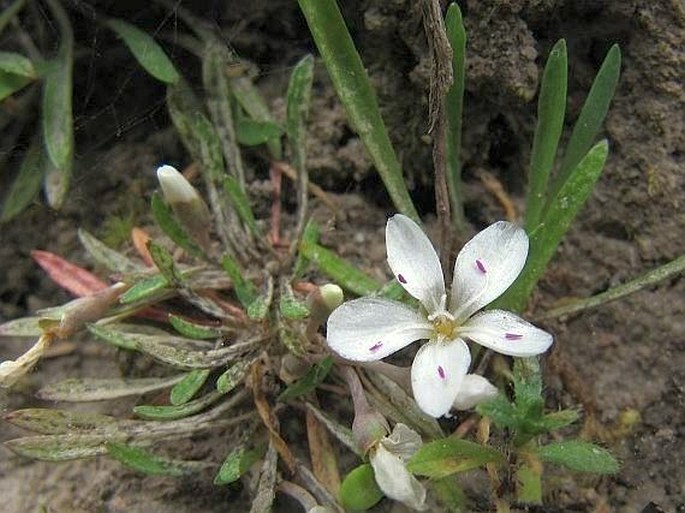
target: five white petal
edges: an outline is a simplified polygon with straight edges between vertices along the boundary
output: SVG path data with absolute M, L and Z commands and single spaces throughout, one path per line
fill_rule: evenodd
M 447 306 L 444 280 L 438 256 L 429 240 L 418 225 L 406 216 L 399 214 L 389 218 L 386 229 L 386 242 L 389 264 L 395 276 L 408 293 L 420 301 L 426 311 L 417 312 L 402 304 L 381 298 L 367 297 L 344 303 L 330 315 L 327 328 L 327 343 L 339 356 L 356 361 L 371 361 L 383 358 L 420 339 L 430 340 L 417 353 L 411 371 L 414 397 L 421 409 L 430 415 L 437 417 L 447 414 L 452 406 L 469 405 L 492 396 L 492 385 L 466 375 L 471 361 L 468 348 L 460 337 L 465 337 L 501 353 L 513 356 L 532 356 L 546 351 L 552 343 L 552 336 L 509 312 L 494 310 L 473 315 L 508 289 L 524 267 L 529 247 L 528 237 L 522 228 L 507 222 L 497 222 L 478 234 L 466 244 L 456 259 L 450 299 Z M 454 324 L 454 330 L 442 329 L 440 323 Z

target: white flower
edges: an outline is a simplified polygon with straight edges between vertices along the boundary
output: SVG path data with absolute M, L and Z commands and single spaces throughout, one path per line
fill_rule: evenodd
M 375 447 L 371 449 L 369 456 L 377 484 L 387 497 L 401 502 L 414 510 L 425 510 L 426 489 L 407 469 L 405 463 L 420 447 L 422 443 L 420 435 L 403 424 L 397 423 L 390 435 L 382 438 Z
M 406 216 L 398 214 L 387 220 L 386 239 L 388 262 L 395 276 L 409 294 L 419 300 L 423 307 L 419 313 L 401 303 L 377 297 L 366 297 L 344 303 L 331 314 L 327 326 L 327 342 L 331 349 L 344 358 L 355 361 L 372 361 L 384 358 L 421 338 L 429 341 L 418 350 L 411 369 L 412 388 L 415 399 L 422 410 L 435 418 L 447 414 L 454 403 L 470 405 L 492 395 L 493 390 L 483 385 L 483 378 L 473 380 L 467 373 L 471 360 L 470 352 L 463 338 L 467 338 L 502 354 L 521 357 L 537 355 L 547 350 L 552 343 L 552 336 L 507 311 L 495 310 L 476 313 L 503 293 L 515 280 L 525 264 L 529 243 L 525 230 L 513 224 L 500 221 L 480 232 L 464 246 L 456 259 L 449 299 L 447 294 L 439 258 L 429 240 L 419 227 Z
M 200 200 L 199 193 L 177 169 L 169 165 L 163 165 L 157 169 L 157 176 L 163 192 L 164 196 L 170 204 L 181 203 L 190 203 L 194 201 Z

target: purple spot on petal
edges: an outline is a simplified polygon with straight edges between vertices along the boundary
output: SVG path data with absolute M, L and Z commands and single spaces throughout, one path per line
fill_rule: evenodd
M 481 260 L 477 259 L 476 261 L 476 265 L 479 271 L 484 274 L 487 272 L 485 267 Z
M 523 338 L 523 336 L 522 334 L 510 333 L 505 333 L 505 339 L 510 340 L 519 340 Z
M 438 372 L 439 377 L 444 380 L 446 376 L 446 374 L 444 369 L 442 366 L 438 366 L 437 370 Z
M 402 274 L 398 274 L 397 277 L 398 281 L 403 284 L 406 284 L 407 282 L 405 278 L 404 278 Z
M 374 352 L 378 351 L 383 345 L 383 343 L 379 341 L 380 342 L 377 342 L 372 346 L 369 348 L 369 351 Z

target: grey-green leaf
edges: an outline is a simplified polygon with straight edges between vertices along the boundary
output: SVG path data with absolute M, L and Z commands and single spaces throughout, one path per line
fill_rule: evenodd
M 0 70 L 9 73 L 33 79 L 37 78 L 38 74 L 31 60 L 22 55 L 17 53 L 0 51 Z
M 180 76 L 162 48 L 158 45 L 154 39 L 145 32 L 133 25 L 118 19 L 111 19 L 106 24 L 119 35 L 142 67 L 151 75 L 155 78 L 167 84 L 174 84 L 179 80 Z
M 214 479 L 214 484 L 221 485 L 232 483 L 238 479 L 255 463 L 264 455 L 265 448 L 260 446 L 252 449 L 248 449 L 244 446 L 240 446 L 234 450 L 227 456 Z
M 45 174 L 45 160 L 46 156 L 41 146 L 39 137 L 34 139 L 25 154 L 18 174 L 13 182 L 7 195 L 3 206 L 0 222 L 7 222 L 26 208 L 36 196 L 40 190 L 41 184 Z
M 43 387 L 38 391 L 37 396 L 43 400 L 75 402 L 83 402 L 109 400 L 136 395 L 141 395 L 146 393 L 171 387 L 183 379 L 184 375 L 177 375 L 172 377 L 162 378 L 71 378 Z
M 165 458 L 138 447 L 122 443 L 112 442 L 108 442 L 105 447 L 110 456 L 126 466 L 144 474 L 151 475 L 159 475 L 179 477 L 194 473 L 201 469 L 202 465 L 195 462 L 190 462 Z
M 196 369 L 188 373 L 171 389 L 170 396 L 170 403 L 175 406 L 178 406 L 186 403 L 191 400 L 196 393 L 200 390 L 206 381 L 212 369 Z

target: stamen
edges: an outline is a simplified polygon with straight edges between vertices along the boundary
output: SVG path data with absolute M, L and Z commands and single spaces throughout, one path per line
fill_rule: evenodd
M 402 274 L 398 274 L 397 277 L 398 281 L 403 284 L 406 284 L 407 282 L 405 278 L 404 278 Z
M 378 351 L 383 345 L 384 344 L 380 341 L 378 342 L 377 342 L 372 346 L 369 349 L 369 351 L 374 352 Z
M 505 339 L 510 340 L 519 340 L 523 338 L 523 336 L 522 334 L 510 333 L 505 333 Z
M 484 265 L 481 260 L 477 259 L 476 260 L 476 265 L 478 269 L 481 273 L 486 274 L 487 272 L 487 271 Z
M 446 378 L 446 374 L 445 371 L 442 366 L 438 366 L 438 369 L 437 367 L 439 377 L 444 380 Z

